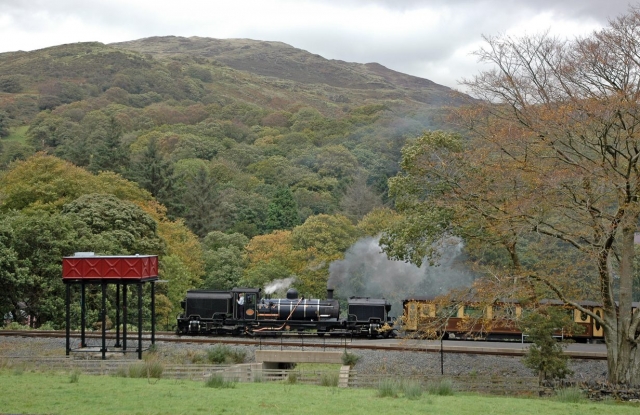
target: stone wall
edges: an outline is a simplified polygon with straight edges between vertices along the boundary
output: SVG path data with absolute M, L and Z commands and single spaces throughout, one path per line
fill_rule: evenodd
M 599 401 L 610 399 L 633 402 L 640 402 L 640 386 L 614 385 L 607 382 L 582 382 L 562 380 L 556 380 L 554 381 L 544 381 L 542 385 L 541 395 L 546 396 L 551 396 L 555 394 L 555 390 L 563 388 L 576 387 L 582 390 L 590 400 Z

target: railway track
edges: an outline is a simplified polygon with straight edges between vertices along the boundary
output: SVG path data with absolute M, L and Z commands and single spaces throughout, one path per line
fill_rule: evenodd
M 350 337 L 320 337 L 314 334 L 281 333 L 276 337 L 217 337 L 177 336 L 174 332 L 155 332 L 155 342 L 164 342 L 194 344 L 207 344 L 252 345 L 259 348 L 263 347 L 298 348 L 302 349 L 309 348 L 355 350 L 360 349 L 396 351 L 413 351 L 508 356 L 523 356 L 529 345 L 516 342 L 492 342 L 452 340 L 442 341 L 415 339 L 366 339 Z M 576 359 L 583 359 L 606 360 L 606 351 L 602 345 L 576 345 L 568 346 L 565 352 L 569 357 Z M 20 330 L 21 331 L 0 330 L 0 337 L 5 336 L 44 338 L 66 338 L 66 331 Z M 85 339 L 102 339 L 101 333 L 85 333 Z M 151 333 L 145 332 L 142 337 L 142 341 L 151 341 Z M 127 334 L 127 341 L 136 342 L 139 336 Z M 106 340 L 116 340 L 116 333 L 107 333 Z M 82 337 L 79 332 L 71 332 L 70 338 L 77 339 Z M 122 339 L 121 332 L 118 338 Z

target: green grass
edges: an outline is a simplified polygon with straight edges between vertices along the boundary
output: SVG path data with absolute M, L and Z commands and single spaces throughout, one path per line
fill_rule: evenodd
M 372 389 L 346 389 L 287 383 L 237 383 L 234 388 L 221 388 L 207 387 L 204 381 L 200 382 L 169 379 L 152 380 L 145 379 L 81 375 L 76 382 L 71 382 L 69 373 L 37 373 L 25 371 L 18 375 L 9 370 L 2 370 L 0 374 L 0 390 L 20 393 L 0 393 L 0 409 L 3 413 L 56 414 L 191 414 L 245 414 L 249 413 L 306 415 L 311 414 L 336 414 L 367 415 L 375 413 L 398 414 L 493 414 L 598 415 L 637 414 L 640 408 L 638 404 L 600 404 L 587 401 L 582 403 L 566 403 L 548 399 L 532 399 L 493 397 L 459 394 L 452 396 L 426 395 L 411 399 L 404 397 L 377 397 L 377 391 Z
M 10 129 L 10 134 L 2 139 L 4 141 L 14 141 L 19 142 L 24 144 L 26 139 L 25 135 L 27 130 L 28 130 L 29 126 L 22 126 L 14 128 Z

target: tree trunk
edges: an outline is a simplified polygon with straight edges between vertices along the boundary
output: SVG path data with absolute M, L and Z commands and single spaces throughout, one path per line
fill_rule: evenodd
M 626 334 L 622 334 L 617 330 L 610 331 L 605 328 L 605 339 L 607 347 L 608 367 L 608 382 L 615 384 L 640 385 L 640 349 L 636 343 L 627 338 Z
M 632 327 L 633 313 L 632 297 L 634 276 L 633 259 L 635 254 L 634 243 L 634 236 L 638 219 L 638 207 L 634 204 L 628 203 L 625 210 L 627 214 L 622 224 L 620 243 L 620 267 L 618 275 L 619 281 L 617 308 L 605 310 L 605 325 L 604 329 L 608 356 L 608 381 L 618 384 L 640 385 L 640 349 L 635 339 L 635 331 Z

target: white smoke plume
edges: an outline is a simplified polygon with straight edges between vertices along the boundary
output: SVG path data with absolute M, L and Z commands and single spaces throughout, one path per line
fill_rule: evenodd
M 433 296 L 446 293 L 453 288 L 470 285 L 477 275 L 464 264 L 463 242 L 458 238 L 448 238 L 441 246 L 441 254 L 437 265 L 431 266 L 426 260 L 421 267 L 401 261 L 390 260 L 379 245 L 379 238 L 368 237 L 357 241 L 347 252 L 344 259 L 331 263 L 329 269 L 330 274 L 327 288 L 334 288 L 336 297 L 347 298 L 351 296 L 360 296 L 376 298 L 385 298 L 392 303 L 391 314 L 397 316 L 402 314 L 402 300 L 412 296 Z
M 282 294 L 281 297 L 284 297 L 284 293 L 291 285 L 295 281 L 295 277 L 290 277 L 282 279 L 275 280 L 264 286 L 263 292 L 267 295 L 270 295 L 276 292 Z

